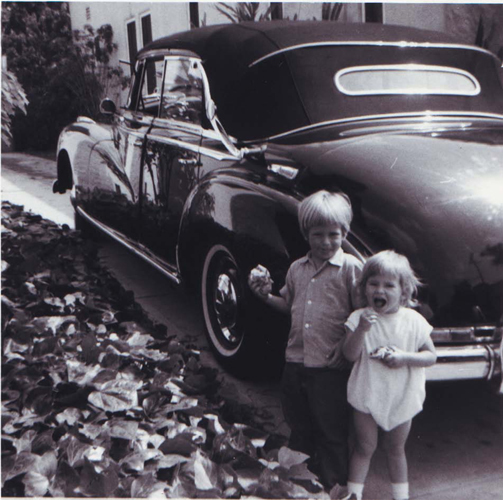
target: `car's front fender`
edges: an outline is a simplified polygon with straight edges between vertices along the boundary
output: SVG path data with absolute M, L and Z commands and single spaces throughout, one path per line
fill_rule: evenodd
M 220 176 L 215 176 L 201 183 L 193 192 L 187 201 L 181 222 L 177 255 L 179 267 L 183 280 L 189 278 L 194 271 L 198 272 L 206 251 L 212 244 L 221 243 L 227 244 L 246 273 L 259 263 L 269 268 L 277 286 L 281 286 L 291 261 L 305 253 L 307 247 L 299 232 L 297 217 L 298 199 L 292 194 L 281 193 L 263 185 L 227 173 Z

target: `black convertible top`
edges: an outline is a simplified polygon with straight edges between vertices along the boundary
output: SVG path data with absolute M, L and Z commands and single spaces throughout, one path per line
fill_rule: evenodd
M 202 59 L 220 120 L 230 135 L 245 141 L 262 139 L 318 124 L 359 116 L 417 112 L 428 110 L 502 112 L 503 102 L 496 57 L 486 51 L 459 44 L 453 37 L 439 32 L 372 23 L 343 23 L 327 21 L 266 21 L 259 22 L 234 23 L 204 27 L 164 37 L 150 43 L 139 52 L 138 58 L 153 50 L 181 50 L 193 53 Z M 385 65 L 410 63 L 455 67 L 473 74 L 481 84 L 487 83 L 487 88 L 477 97 L 435 95 L 425 96 L 396 95 L 386 96 L 347 96 L 338 91 L 334 82 L 334 76 L 338 70 L 357 65 Z
M 240 66 L 246 67 L 261 58 L 278 50 L 307 43 L 336 42 L 342 43 L 369 42 L 453 43 L 457 42 L 454 38 L 439 32 L 422 30 L 414 28 L 373 23 L 346 23 L 323 21 L 264 21 L 262 22 L 246 22 L 209 26 L 175 34 L 161 38 L 148 44 L 140 53 L 154 49 L 178 49 L 189 50 L 200 56 L 209 65 L 215 64 L 218 60 L 224 60 L 233 68 Z

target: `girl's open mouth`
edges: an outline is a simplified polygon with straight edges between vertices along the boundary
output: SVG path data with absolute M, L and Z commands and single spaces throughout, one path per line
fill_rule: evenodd
M 378 310 L 384 308 L 386 305 L 386 300 L 383 298 L 374 298 L 373 301 L 374 308 Z

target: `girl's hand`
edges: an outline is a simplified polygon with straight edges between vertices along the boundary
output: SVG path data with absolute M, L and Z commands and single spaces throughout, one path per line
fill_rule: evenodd
M 390 368 L 399 368 L 407 365 L 407 353 L 394 346 L 390 346 L 390 352 L 383 358 L 381 360 L 384 364 Z
M 359 321 L 358 328 L 361 331 L 365 333 L 369 331 L 372 325 L 377 322 L 378 314 L 376 313 L 370 309 L 366 309 L 362 314 Z

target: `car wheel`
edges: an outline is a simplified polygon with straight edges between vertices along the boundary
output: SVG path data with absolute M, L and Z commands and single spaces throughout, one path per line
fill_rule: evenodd
M 201 299 L 206 331 L 210 346 L 221 364 L 237 376 L 257 380 L 264 379 L 269 380 L 277 378 L 282 370 L 284 354 L 284 341 L 287 330 L 284 315 L 275 312 L 253 296 L 247 285 L 247 272 L 240 268 L 238 261 L 226 247 L 217 243 L 206 252 L 201 277 Z
M 206 329 L 211 346 L 221 361 L 229 361 L 242 356 L 245 337 L 244 318 L 244 285 L 242 276 L 235 259 L 228 249 L 221 245 L 215 245 L 206 253 L 202 274 L 201 289 L 202 305 Z

